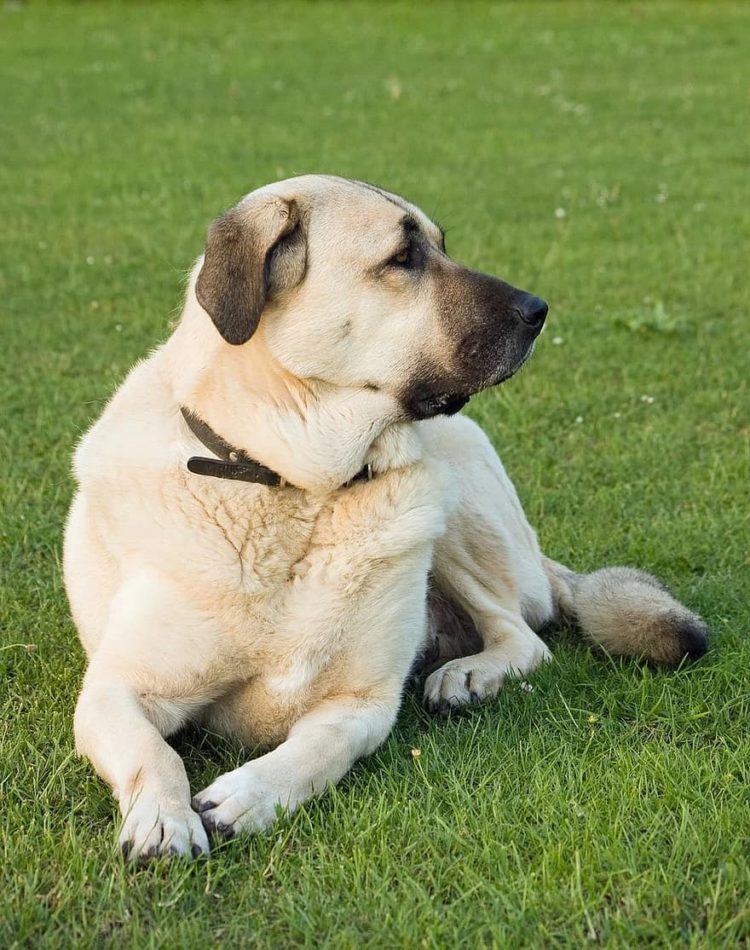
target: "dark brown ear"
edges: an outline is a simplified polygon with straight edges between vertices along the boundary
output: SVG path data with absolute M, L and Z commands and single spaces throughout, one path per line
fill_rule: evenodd
M 301 216 L 295 201 L 265 197 L 261 205 L 237 206 L 216 219 L 209 229 L 203 265 L 197 279 L 195 291 L 199 303 L 210 316 L 223 338 L 232 345 L 241 345 L 248 341 L 256 330 L 270 292 L 277 292 L 292 286 L 301 280 L 305 269 L 305 242 L 301 230 Z

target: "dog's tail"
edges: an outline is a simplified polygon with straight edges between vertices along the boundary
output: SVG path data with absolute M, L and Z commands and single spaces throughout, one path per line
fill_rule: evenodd
M 673 666 L 679 664 L 686 657 L 693 660 L 703 656 L 708 646 L 709 629 L 701 619 L 673 597 L 659 580 L 642 571 L 625 567 L 609 567 L 587 574 L 577 574 L 562 565 L 545 558 L 544 567 L 552 587 L 557 616 L 578 626 L 585 636 L 611 654 L 642 656 L 655 663 Z

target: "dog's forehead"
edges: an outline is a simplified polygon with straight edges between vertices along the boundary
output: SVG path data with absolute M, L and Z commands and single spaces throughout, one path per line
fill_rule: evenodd
M 404 201 L 372 189 L 357 187 L 324 198 L 313 210 L 310 223 L 314 229 L 317 221 L 322 231 L 329 239 L 347 243 L 352 249 L 357 248 L 366 256 L 369 250 L 376 254 L 385 249 L 390 250 L 395 243 L 401 240 L 404 233 L 404 222 L 408 220 L 415 222 L 421 230 L 428 234 L 432 227 L 431 222 L 415 207 Z
M 336 176 L 308 175 L 285 180 L 266 187 L 284 198 L 301 198 L 309 204 L 312 227 L 319 223 L 323 228 L 345 229 L 351 236 L 360 235 L 364 238 L 376 239 L 397 233 L 407 215 L 432 239 L 439 242 L 441 238 L 441 229 L 417 206 L 398 195 L 370 183 Z

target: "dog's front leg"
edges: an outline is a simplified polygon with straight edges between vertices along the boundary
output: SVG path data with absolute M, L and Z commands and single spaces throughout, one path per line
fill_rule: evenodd
M 376 696 L 342 696 L 323 701 L 300 719 L 291 730 L 286 740 L 274 750 L 222 776 L 194 798 L 193 805 L 201 815 L 206 828 L 225 837 L 232 837 L 240 831 L 259 831 L 269 826 L 275 819 L 277 806 L 290 811 L 312 796 L 320 794 L 343 777 L 357 759 L 370 753 L 385 740 L 395 720 L 400 701 L 401 681 Z
M 123 816 L 119 841 L 126 858 L 152 857 L 164 853 L 198 856 L 209 851 L 207 838 L 199 820 L 190 807 L 190 790 L 184 766 L 178 754 L 168 745 L 155 725 L 149 720 L 136 692 L 127 682 L 92 665 L 87 675 L 76 709 L 75 728 L 77 750 L 90 760 L 99 775 L 110 784 Z
M 124 816 L 119 840 L 125 855 L 135 858 L 167 853 L 194 856 L 210 851 L 206 835 L 198 816 L 191 808 L 189 785 L 182 760 L 163 738 L 180 727 L 202 698 L 190 689 L 196 678 L 190 664 L 202 666 L 212 647 L 211 631 L 201 616 L 187 607 L 184 596 L 153 574 L 144 572 L 124 583 L 110 605 L 109 620 L 101 642 L 90 662 L 76 709 L 74 725 L 77 751 L 89 759 L 99 775 L 109 784 Z
M 386 738 L 396 718 L 405 681 L 425 634 L 427 579 L 434 539 L 444 528 L 442 498 L 430 472 L 417 466 L 354 486 L 340 493 L 328 513 L 319 517 L 315 542 L 286 594 L 285 607 L 275 634 L 285 662 L 268 677 L 264 687 L 280 704 L 302 709 L 276 749 L 222 776 L 193 800 L 207 828 L 230 837 L 241 831 L 263 829 L 273 821 L 277 806 L 290 810 L 340 780 L 357 759 L 372 752 Z M 252 725 L 253 709 L 240 703 L 234 708 L 226 707 L 221 717 L 228 732 L 242 733 L 242 717 Z M 295 703 L 280 697 L 297 696 Z

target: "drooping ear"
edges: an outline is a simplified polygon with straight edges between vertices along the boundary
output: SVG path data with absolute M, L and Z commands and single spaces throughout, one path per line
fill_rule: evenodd
M 209 315 L 224 339 L 232 345 L 241 345 L 248 341 L 257 328 L 263 310 L 270 295 L 297 285 L 304 275 L 306 264 L 306 242 L 302 231 L 300 211 L 295 201 L 265 196 L 261 204 L 252 203 L 235 207 L 215 220 L 209 229 L 203 265 L 198 275 L 195 290 L 198 302 Z

